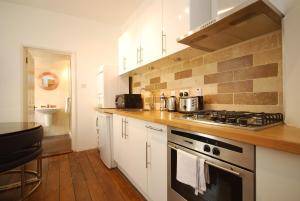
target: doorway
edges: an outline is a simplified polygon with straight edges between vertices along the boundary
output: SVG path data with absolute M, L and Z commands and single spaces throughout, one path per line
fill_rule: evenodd
M 71 113 L 72 109 L 71 108 L 72 87 L 71 78 L 71 55 L 61 52 L 50 50 L 27 47 L 23 47 L 24 55 L 24 112 L 23 117 L 24 121 L 32 122 L 36 122 L 42 125 L 44 129 L 43 150 L 43 157 L 57 155 L 72 152 Z

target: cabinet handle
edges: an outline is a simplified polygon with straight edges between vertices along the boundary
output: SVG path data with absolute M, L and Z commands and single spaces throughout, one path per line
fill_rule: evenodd
M 123 70 L 126 70 L 126 57 L 123 57 Z
M 162 55 L 166 54 L 166 50 L 167 52 L 166 47 L 166 33 L 165 35 L 164 31 L 162 31 L 162 37 L 161 35 L 162 39 Z
M 123 139 L 124 131 L 123 133 L 124 129 L 123 126 L 124 122 L 123 117 L 122 120 L 122 137 Z
M 145 145 L 146 151 L 146 170 L 148 167 L 148 145 L 146 141 L 146 147 Z
M 143 63 L 143 49 L 141 45 L 140 50 L 140 64 Z
M 140 60 L 139 62 L 139 56 L 140 58 L 139 53 L 139 48 L 137 48 L 137 55 L 136 56 L 137 60 L 137 64 L 139 64 Z
M 96 119 L 96 127 L 98 127 L 98 116 Z
M 124 134 L 126 140 L 128 136 L 127 131 L 127 126 L 128 122 L 125 118 L 124 121 L 125 133 Z
M 163 129 L 153 128 L 155 127 L 150 126 L 146 126 L 146 128 L 157 131 L 162 132 L 163 132 Z

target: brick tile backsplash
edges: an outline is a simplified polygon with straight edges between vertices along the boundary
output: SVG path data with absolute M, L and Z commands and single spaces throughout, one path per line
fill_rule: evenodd
M 175 80 L 184 79 L 184 78 L 188 78 L 192 77 L 192 69 L 188 69 L 190 70 L 186 70 L 178 72 L 175 73 Z
M 278 92 L 260 92 L 258 93 L 242 93 L 234 94 L 234 102 L 235 104 L 250 105 L 277 105 L 278 103 Z
M 140 87 L 141 86 L 141 82 L 134 82 L 133 87 Z
M 224 83 L 218 84 L 218 93 L 230 93 L 247 92 L 253 92 L 253 80 L 245 80 L 247 81 L 242 81 L 234 82 Z
M 276 63 L 271 63 L 273 64 L 260 65 L 262 66 L 248 67 L 250 68 L 234 71 L 234 80 L 240 80 L 253 79 L 271 77 L 276 77 L 278 74 L 278 64 Z
M 205 104 L 233 104 L 233 94 L 217 94 L 213 95 L 205 95 L 204 98 Z
M 281 31 L 277 31 L 272 33 L 249 40 L 214 52 L 208 53 L 191 48 L 185 49 L 177 53 L 152 63 L 132 72 L 133 78 L 133 93 L 140 93 L 142 87 L 152 91 L 155 95 L 156 105 L 159 110 L 159 94 L 163 93 L 167 96 L 171 96 L 171 91 L 174 91 L 178 97 L 180 90 L 184 89 L 189 90 L 190 95 L 197 95 L 198 89 L 202 89 L 205 103 L 205 109 L 245 110 L 257 112 L 283 112 L 282 90 L 282 46 Z M 149 106 L 150 98 L 146 92 L 143 92 L 146 108 Z
M 218 71 L 221 72 L 229 71 L 240 68 L 250 66 L 254 65 L 253 64 L 253 55 L 249 55 L 245 56 L 236 58 L 221 62 L 218 63 Z
M 228 82 L 233 80 L 233 72 L 225 72 L 221 73 L 216 73 L 214 74 L 204 75 L 204 84 L 220 83 L 224 82 Z
M 153 84 L 160 83 L 160 77 L 154 77 L 156 78 L 151 78 L 150 80 L 150 84 Z

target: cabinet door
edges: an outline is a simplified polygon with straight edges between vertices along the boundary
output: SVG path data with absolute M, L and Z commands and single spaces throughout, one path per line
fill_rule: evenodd
M 119 155 L 122 154 L 122 150 L 124 145 L 122 133 L 122 127 L 123 129 L 122 120 L 123 117 L 118 115 L 113 115 L 113 158 L 117 163 L 118 165 L 122 166 L 123 162 L 124 163 L 122 159 L 123 155 Z
M 189 0 L 163 0 L 163 31 L 165 35 L 164 41 L 164 45 L 166 49 L 166 55 L 169 55 L 183 49 L 187 47 L 185 45 L 177 43 L 177 38 L 188 32 L 190 28 L 190 23 Z
M 119 39 L 119 60 L 118 64 L 119 66 L 119 75 L 126 73 L 131 70 L 136 66 L 136 47 L 141 45 L 137 45 L 139 40 L 138 35 L 138 28 L 134 22 L 121 36 Z
M 147 139 L 148 147 L 148 152 L 147 150 L 148 156 L 148 169 L 147 167 L 148 173 L 148 195 L 152 201 L 167 201 L 167 131 L 166 126 L 155 124 L 148 124 L 147 134 L 148 140 Z
M 156 60 L 162 57 L 162 0 L 153 0 L 147 7 L 141 17 L 142 21 L 141 26 L 141 48 L 140 52 L 141 64 L 146 64 Z
M 128 118 L 127 117 L 126 135 L 126 144 L 127 152 L 129 156 L 127 163 L 128 167 L 128 174 L 136 185 L 137 185 L 138 189 L 142 190 L 145 194 L 147 191 L 147 181 L 146 158 L 146 139 L 147 141 L 145 123 L 142 121 L 136 119 Z
M 126 53 L 126 48 L 128 41 L 128 35 L 125 31 L 120 37 L 118 41 L 118 71 L 119 75 L 125 73 L 126 69 L 127 56 Z
M 225 13 L 233 8 L 246 1 L 247 0 L 214 0 L 214 3 L 217 11 L 217 15 L 221 15 Z
M 128 29 L 130 46 L 127 48 L 128 56 L 128 67 L 127 71 L 129 71 L 133 70 L 139 66 L 139 51 L 138 51 L 141 46 L 141 33 L 142 19 L 140 18 L 134 21 Z

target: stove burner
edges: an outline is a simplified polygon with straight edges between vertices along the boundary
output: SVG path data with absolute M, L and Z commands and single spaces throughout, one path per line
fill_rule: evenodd
M 242 111 L 236 112 L 238 111 L 233 111 L 219 110 L 221 111 L 213 110 L 205 110 L 200 112 L 192 114 L 187 114 L 183 115 L 183 119 L 199 121 L 204 121 L 207 123 L 212 122 L 216 124 L 227 124 L 236 127 L 259 128 L 264 127 L 275 124 L 282 123 L 283 121 L 283 114 L 279 113 L 255 113 Z

